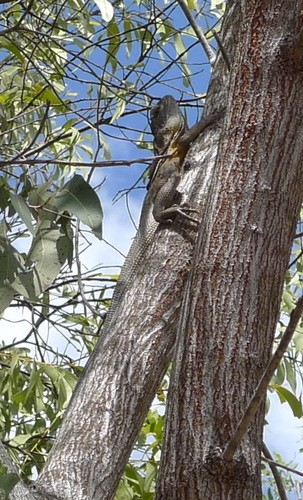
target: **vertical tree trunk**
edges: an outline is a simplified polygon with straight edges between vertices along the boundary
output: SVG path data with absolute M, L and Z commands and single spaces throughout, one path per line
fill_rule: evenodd
M 223 33 L 223 43 L 227 52 L 232 53 L 228 105 L 216 166 L 201 226 L 194 264 L 182 310 L 175 365 L 170 389 L 165 441 L 158 483 L 157 499 L 261 499 L 260 459 L 264 413 L 263 404 L 232 462 L 222 460 L 222 453 L 229 441 L 269 360 L 279 311 L 283 282 L 302 199 L 303 175 L 303 91 L 303 51 L 301 31 L 303 24 L 303 0 L 297 1 L 295 10 L 292 0 L 244 0 L 229 3 Z M 237 29 L 235 38 L 229 34 Z M 214 74 L 215 82 L 218 68 Z
M 158 387 L 171 359 L 174 346 L 181 302 L 192 256 L 193 248 L 197 235 L 196 229 L 178 219 L 171 225 L 161 224 L 155 232 L 153 242 L 148 245 L 145 255 L 138 264 L 135 277 L 128 286 L 119 306 L 119 313 L 110 324 L 110 330 L 100 338 L 65 415 L 65 419 L 46 463 L 35 485 L 35 490 L 41 499 L 56 498 L 63 500 L 103 500 L 112 499 L 142 424 Z M 205 162 L 202 171 L 193 160 L 187 166 L 185 175 L 179 188 L 183 194 L 183 200 L 202 213 L 209 184 L 220 133 L 221 120 L 207 128 L 203 134 L 203 146 L 199 145 L 199 157 L 203 156 Z M 220 101 L 214 112 L 222 108 Z

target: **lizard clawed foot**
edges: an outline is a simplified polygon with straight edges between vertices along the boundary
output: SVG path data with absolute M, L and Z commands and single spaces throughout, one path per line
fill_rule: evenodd
M 187 203 L 183 203 L 179 205 L 177 205 L 183 212 L 190 213 L 194 213 L 199 214 L 199 211 L 190 207 L 191 206 Z
M 199 224 L 199 220 L 188 214 L 193 213 L 200 213 L 196 210 L 191 208 L 186 204 L 181 204 L 183 205 L 173 205 L 170 207 L 166 209 L 161 213 L 161 217 L 159 221 L 163 223 L 172 222 L 172 218 L 170 217 L 177 215 L 177 214 L 186 219 L 196 224 L 196 225 Z
M 184 209 L 179 208 L 179 210 L 177 212 L 178 214 L 187 220 L 191 221 L 192 222 L 197 225 L 198 225 L 200 221 L 197 219 L 187 214 L 189 213 L 186 212 L 196 212 L 197 214 L 197 211 L 192 209 L 184 211 Z

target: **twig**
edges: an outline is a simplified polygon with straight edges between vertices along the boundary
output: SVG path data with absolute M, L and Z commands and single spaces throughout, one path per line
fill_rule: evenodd
M 262 450 L 264 457 L 262 457 L 262 460 L 267 462 L 276 466 L 284 469 L 291 473 L 296 474 L 302 477 L 303 477 L 303 472 L 299 471 L 295 469 L 280 463 L 273 460 L 272 459 L 271 455 L 265 444 L 266 443 L 263 443 Z M 268 452 L 269 456 L 266 455 L 264 450 L 264 446 Z
M 77 221 L 75 233 L 75 255 L 77 270 L 77 278 L 79 291 L 83 302 L 85 316 L 87 316 L 86 311 L 86 307 L 92 312 L 94 316 L 97 316 L 98 312 L 97 310 L 90 305 L 86 298 L 83 284 L 82 280 L 81 259 L 80 261 L 79 248 L 80 244 L 79 240 L 80 226 L 80 222 L 78 218 Z
M 8 160 L 0 161 L 0 168 L 6 167 L 10 167 L 14 165 L 18 166 L 23 165 L 27 165 L 31 166 L 52 164 L 53 165 L 60 165 L 78 167 L 105 167 L 126 166 L 130 166 L 135 163 L 148 163 L 155 160 L 168 158 L 172 155 L 158 155 L 144 158 L 132 159 L 108 160 L 92 162 L 78 162 L 50 159 L 44 159 L 46 160 L 38 159 L 16 160 Z
M 224 60 L 228 70 L 229 72 L 231 68 L 229 59 L 227 53 L 223 44 L 219 36 L 215 30 L 211 30 L 217 43 L 220 50 L 222 54 Z
M 277 466 L 281 465 L 272 460 L 272 456 L 269 450 L 263 441 L 262 447 L 262 451 L 265 458 L 263 459 L 268 463 L 275 480 L 278 491 L 280 496 L 280 500 L 287 500 L 287 496 L 283 483 L 282 479 L 277 467 Z
M 34 0 L 31 0 L 27 6 L 26 7 L 23 13 L 20 18 L 15 25 L 10 28 L 5 29 L 0 32 L 0 36 L 4 36 L 9 33 L 17 31 L 19 27 L 27 15 L 28 14 L 30 13 Z M 11 10 L 20 2 L 15 2 L 14 4 L 9 6 L 9 8 L 3 11 L 2 10 L 2 14 L 6 11 Z M 31 31 L 27 28 L 22 28 L 22 30 L 26 30 Z M 1 4 L 6 3 L 7 0 L 5 1 L 1 1 Z
M 212 67 L 214 64 L 216 59 L 216 55 L 212 49 L 205 36 L 203 32 L 196 22 L 187 4 L 184 0 L 178 0 L 178 3 L 183 11 L 188 20 L 190 24 L 197 36 L 208 58 L 211 65 Z
M 39 136 L 43 131 L 44 126 L 48 117 L 49 110 L 50 106 L 49 100 L 46 104 L 45 110 L 43 116 L 41 120 L 38 128 L 34 136 L 28 145 L 23 151 L 19 153 L 12 159 L 12 163 L 18 161 L 18 158 L 22 158 L 27 152 L 31 150 L 32 147 L 36 142 Z M 44 86 L 45 90 L 46 86 Z
M 294 264 L 302 257 L 303 253 L 303 251 L 300 251 L 300 252 L 293 260 L 288 266 L 288 269 L 291 269 Z
M 291 313 L 288 325 L 275 352 L 267 366 L 251 400 L 243 416 L 227 446 L 222 456 L 224 460 L 232 460 L 235 453 L 244 435 L 248 429 L 257 410 L 266 392 L 269 383 L 283 356 L 293 335 L 303 313 L 303 295 L 297 302 L 296 306 Z
M 10 479 L 16 479 L 18 482 L 18 471 L 7 452 L 5 446 L 0 439 L 0 464 L 8 469 L 5 474 L 10 475 Z M 10 499 L 15 500 L 22 498 L 25 500 L 35 500 L 35 498 L 29 490 L 28 485 L 27 487 L 19 477 L 19 481 L 14 488 L 9 497 Z

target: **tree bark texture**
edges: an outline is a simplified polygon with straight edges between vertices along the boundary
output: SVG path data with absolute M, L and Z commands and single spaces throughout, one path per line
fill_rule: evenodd
M 23 483 L 25 482 L 21 481 L 17 483 L 17 484 L 12 491 L 9 496 L 10 500 L 35 500 L 34 496 L 29 490 L 28 486 Z M 6 474 L 14 474 L 18 477 L 18 469 L 13 463 L 10 456 L 8 454 L 4 445 L 0 439 L 0 465 L 6 467 Z
M 52 498 L 63 500 L 104 500 L 112 498 L 128 459 L 134 443 L 161 380 L 170 362 L 175 341 L 180 305 L 191 262 L 193 247 L 198 232 L 191 226 L 177 219 L 171 226 L 160 225 L 156 231 L 153 242 L 138 266 L 137 273 L 123 300 L 119 315 L 111 325 L 111 331 L 100 339 L 68 409 L 62 426 L 47 462 L 36 484 L 35 490 L 43 499 Z M 204 169 L 196 168 L 198 163 L 187 166 L 187 172 L 179 189 L 184 193 L 183 200 L 202 212 L 205 196 L 210 180 L 210 173 L 214 163 L 220 130 L 219 124 L 214 124 L 204 132 L 198 155 Z
M 229 3 L 223 28 L 223 43 L 230 58 L 231 67 L 226 116 L 216 164 L 201 226 L 191 273 L 181 312 L 174 369 L 170 388 L 165 441 L 158 482 L 157 499 L 250 500 L 261 499 L 260 459 L 264 418 L 264 405 L 260 409 L 232 461 L 224 461 L 221 456 L 240 419 L 269 360 L 278 317 L 284 278 L 302 200 L 303 172 L 303 48 L 301 31 L 303 24 L 303 0 L 297 1 L 295 10 L 293 0 L 242 0 Z

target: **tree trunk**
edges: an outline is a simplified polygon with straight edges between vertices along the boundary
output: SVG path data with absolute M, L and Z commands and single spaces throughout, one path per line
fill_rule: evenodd
M 283 280 L 301 199 L 302 169 L 299 164 L 302 150 L 299 138 L 302 131 L 301 62 L 298 55 L 290 56 L 289 49 L 299 33 L 303 0 L 296 12 L 290 1 L 242 0 L 231 4 L 225 22 L 225 43 L 232 67 L 229 86 L 225 81 L 228 72 L 221 56 L 214 74 L 208 104 L 211 112 L 221 109 L 227 93 L 226 130 L 222 140 L 215 174 L 210 182 L 220 134 L 220 124 L 208 127 L 185 161 L 188 169 L 181 187 L 187 200 L 203 214 L 197 257 L 189 291 L 192 297 L 191 312 L 185 306 L 171 397 L 166 441 L 158 494 L 158 498 L 257 498 L 260 494 L 260 445 L 264 412 L 260 412 L 242 445 L 235 462 L 226 465 L 218 456 L 227 443 L 268 360 L 278 312 Z M 170 360 L 175 341 L 180 306 L 190 265 L 195 232 L 177 219 L 171 227 L 160 225 L 132 284 L 122 302 L 119 315 L 108 334 L 100 339 L 66 414 L 65 419 L 49 458 L 36 484 L 36 490 L 42 499 L 79 500 L 108 499 L 112 498 L 146 413 Z
M 160 225 L 156 231 L 153 242 L 149 247 L 144 258 L 139 264 L 136 275 L 119 308 L 119 315 L 111 325 L 111 331 L 101 338 L 90 360 L 66 413 L 65 418 L 47 462 L 36 484 L 35 490 L 44 498 L 59 498 L 63 500 L 104 500 L 112 498 L 143 422 L 157 389 L 170 361 L 175 342 L 180 306 L 188 273 L 197 231 L 178 218 L 171 226 Z M 184 193 L 183 201 L 188 202 L 202 213 L 213 166 L 220 131 L 219 124 L 213 124 L 203 134 L 203 147 L 199 146 L 199 156 L 204 158 L 204 168 L 200 170 L 197 163 L 192 162 L 179 189 Z M 218 104 L 217 111 L 223 106 Z
M 298 1 L 294 10 L 293 0 L 243 0 L 238 2 L 230 2 L 223 29 L 223 43 L 228 55 L 233 44 L 235 51 L 230 60 L 231 69 L 225 125 L 221 138 L 217 161 L 200 230 L 192 271 L 182 307 L 175 363 L 170 389 L 165 441 L 158 483 L 157 499 L 261 499 L 260 459 L 264 416 L 264 405 L 259 410 L 232 461 L 227 461 L 221 456 L 244 412 L 269 359 L 278 316 L 284 278 L 302 200 L 303 168 L 303 119 L 303 48 L 301 30 L 303 23 L 303 0 Z M 216 80 L 218 67 L 213 74 Z

